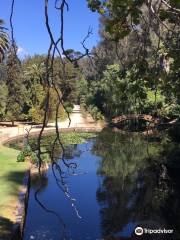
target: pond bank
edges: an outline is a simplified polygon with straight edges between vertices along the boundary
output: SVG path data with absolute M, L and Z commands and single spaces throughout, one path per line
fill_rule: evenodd
M 0 190 L 0 197 L 1 195 L 0 204 L 0 239 L 7 240 L 5 239 L 10 239 L 12 235 L 14 224 L 16 223 L 17 207 L 19 195 L 19 191 L 21 191 L 22 187 L 22 180 L 24 176 L 28 169 L 28 164 L 26 163 L 18 163 L 16 162 L 16 158 L 19 152 L 19 151 L 2 146 L 0 146 L 0 183 L 1 181 Z

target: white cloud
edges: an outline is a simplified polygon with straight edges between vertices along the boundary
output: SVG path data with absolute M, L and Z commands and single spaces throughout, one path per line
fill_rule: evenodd
M 24 48 L 20 47 L 18 47 L 17 53 L 20 58 L 21 56 L 21 58 L 26 56 L 27 54 L 28 56 L 28 53 Z

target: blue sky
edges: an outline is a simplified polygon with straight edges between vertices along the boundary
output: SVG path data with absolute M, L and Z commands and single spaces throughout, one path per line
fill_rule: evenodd
M 15 0 L 14 25 L 15 39 L 19 48 L 19 52 L 21 55 L 28 54 L 32 55 L 36 53 L 42 54 L 47 52 L 49 44 L 49 39 L 45 25 L 44 20 L 44 0 Z M 99 39 L 98 33 L 99 23 L 98 19 L 99 17 L 97 13 L 93 13 L 88 9 L 87 5 L 86 0 L 68 0 L 69 6 L 69 12 L 65 14 L 65 31 L 64 35 L 65 47 L 66 49 L 71 48 L 82 52 L 81 42 L 86 35 L 90 26 L 93 30 L 93 34 L 87 42 L 87 47 L 91 48 L 96 45 Z M 58 19 L 58 11 L 54 9 L 54 0 L 49 0 L 50 8 L 49 10 L 50 22 L 54 33 L 57 37 L 59 32 Z M 7 27 L 9 28 L 9 19 L 11 3 L 11 0 L 0 0 L 0 16 L 5 22 Z

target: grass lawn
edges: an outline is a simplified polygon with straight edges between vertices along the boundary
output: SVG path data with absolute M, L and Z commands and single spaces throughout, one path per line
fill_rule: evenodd
M 9 230 L 15 220 L 15 212 L 19 193 L 19 189 L 22 184 L 23 178 L 25 173 L 28 168 L 28 164 L 26 163 L 18 163 L 16 160 L 19 151 L 9 148 L 0 145 L 0 237 L 1 239 L 1 234 L 6 234 Z

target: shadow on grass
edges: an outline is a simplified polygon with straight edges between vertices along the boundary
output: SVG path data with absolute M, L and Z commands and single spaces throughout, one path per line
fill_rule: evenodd
M 0 216 L 0 240 L 19 240 L 21 239 L 20 228 L 18 228 L 20 227 L 14 228 L 14 223 L 8 219 Z
M 19 194 L 19 190 L 20 186 L 24 185 L 23 184 L 23 180 L 25 176 L 26 171 L 20 170 L 16 170 L 18 171 L 12 171 L 8 173 L 5 175 L 3 175 L 1 179 L 4 183 L 3 189 L 6 188 L 7 188 L 8 192 L 9 195 L 14 196 L 18 196 Z M 3 196 L 2 197 L 3 199 Z
M 19 187 L 23 185 L 23 180 L 25 176 L 25 171 L 19 170 L 20 171 L 16 171 L 18 170 L 10 172 L 9 173 L 3 176 L 3 181 L 7 183 L 7 186 L 9 191 L 9 195 L 12 196 L 19 196 Z M 6 218 L 2 217 L 0 217 L 0 240 L 21 240 L 19 228 L 15 229 L 14 230 L 14 225 L 12 221 Z M 6 204 L 5 202 L 4 205 Z
M 13 222 L 12 223 L 9 219 L 2 217 L 0 217 L 0 240 L 8 240 L 12 238 Z
M 11 182 L 18 184 L 18 185 L 22 185 L 24 176 L 25 176 L 25 172 L 27 172 L 23 170 L 20 170 L 16 171 L 12 171 L 7 174 L 3 176 L 4 180 L 8 180 L 6 181 Z

